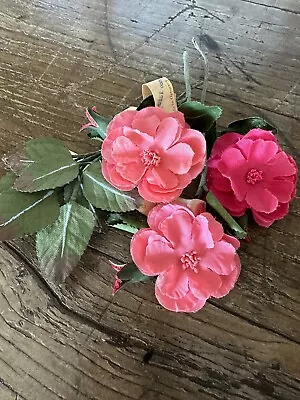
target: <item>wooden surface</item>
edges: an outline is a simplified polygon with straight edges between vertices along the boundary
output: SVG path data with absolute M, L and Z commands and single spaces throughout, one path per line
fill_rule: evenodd
M 235 290 L 226 298 L 209 302 L 202 311 L 192 315 L 174 314 L 162 309 L 155 301 L 152 284 L 129 287 L 112 298 L 113 275 L 107 260 L 128 260 L 130 238 L 112 230 L 106 237 L 95 236 L 79 267 L 61 288 L 49 287 L 36 262 L 33 243 L 29 238 L 0 245 L 0 400 L 115 400 L 119 399 L 162 400 L 220 399 L 237 400 L 298 400 L 300 396 L 300 286 L 299 251 L 300 201 L 297 197 L 287 218 L 268 229 L 251 228 L 252 243 L 241 245 L 242 273 Z M 219 103 L 225 110 L 222 123 L 252 115 L 263 116 L 280 129 L 280 144 L 299 160 L 300 136 L 299 69 L 300 49 L 300 2 L 296 0 L 151 0 L 0 0 L 0 92 L 0 156 L 23 143 L 29 138 L 45 135 L 61 138 L 72 150 L 84 152 L 94 148 L 78 130 L 87 105 L 95 105 L 103 115 L 110 116 L 139 101 L 141 83 L 163 75 L 171 78 L 178 93 L 183 91 L 182 53 L 186 46 L 191 50 L 194 99 L 200 96 L 203 68 L 191 46 L 191 36 L 198 36 L 209 60 L 210 72 L 207 104 Z

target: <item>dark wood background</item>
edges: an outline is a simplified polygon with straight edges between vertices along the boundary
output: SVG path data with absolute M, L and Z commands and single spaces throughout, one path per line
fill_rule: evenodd
M 108 260 L 128 260 L 130 238 L 113 230 L 106 236 L 96 235 L 77 269 L 61 288 L 48 286 L 37 264 L 32 240 L 28 239 L 9 242 L 0 245 L 0 400 L 113 400 L 117 399 L 164 400 L 219 399 L 240 400 L 298 400 L 300 396 L 300 288 L 299 250 L 300 202 L 297 196 L 288 216 L 268 229 L 251 228 L 252 243 L 241 245 L 242 273 L 234 292 L 223 299 L 209 302 L 202 311 L 191 315 L 169 313 L 156 303 L 152 284 L 132 286 L 112 297 L 111 290 L 114 279 Z M 197 35 L 209 61 L 210 71 L 207 104 L 221 104 L 225 111 L 221 124 L 252 115 L 263 116 L 280 129 L 280 144 L 298 160 L 300 144 L 299 66 L 300 52 L 300 0 L 125 0 L 0 0 L 0 94 L 0 155 L 17 148 L 29 138 L 45 135 L 60 138 L 74 151 L 85 152 L 95 148 L 78 130 L 84 119 L 84 106 L 95 105 L 102 115 L 111 116 L 128 106 L 139 104 L 142 83 L 161 76 L 170 76 L 178 93 L 184 91 L 182 53 L 186 47 L 191 50 L 194 99 L 200 97 L 203 66 L 192 47 L 191 38 Z

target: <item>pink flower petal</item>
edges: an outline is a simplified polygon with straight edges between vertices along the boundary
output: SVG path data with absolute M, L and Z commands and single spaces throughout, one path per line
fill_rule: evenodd
M 258 225 L 265 227 L 268 227 L 272 225 L 276 220 L 281 219 L 287 215 L 289 208 L 289 203 L 280 203 L 274 212 L 270 213 L 265 213 L 257 212 L 253 210 L 253 215 L 254 219 Z
M 150 241 L 149 239 L 146 249 L 146 254 L 144 262 L 148 269 L 152 271 L 155 276 L 170 268 L 179 265 L 179 260 L 175 253 L 173 248 L 169 245 L 165 238 L 161 237 L 160 240 L 156 240 Z
M 159 275 L 156 281 L 156 285 L 160 290 L 164 294 L 175 299 L 179 299 L 185 296 L 189 292 L 189 288 L 188 275 L 183 271 L 181 266 L 171 268 Z
M 206 208 L 206 202 L 202 200 L 198 199 L 187 199 L 179 198 L 176 200 L 176 204 L 180 204 L 184 205 L 190 210 L 191 210 L 195 217 L 196 216 L 205 212 Z
M 293 159 L 285 153 L 281 151 L 275 155 L 269 162 L 267 168 L 267 172 L 268 176 L 270 179 L 276 177 L 283 177 L 295 175 L 297 172 L 297 167 Z
M 230 214 L 234 216 L 239 216 L 243 215 L 248 207 L 247 203 L 243 200 L 244 201 L 238 201 L 235 196 L 233 191 L 229 192 L 222 192 L 217 190 L 210 186 L 209 185 L 209 190 L 213 193 L 223 206 L 228 210 L 229 210 Z
M 175 204 L 168 204 L 164 205 L 162 204 L 155 207 L 149 212 L 147 220 L 148 224 L 152 229 L 156 230 L 160 230 L 159 226 L 161 222 L 171 215 L 176 211 L 181 210 L 185 210 L 186 213 L 190 212 L 189 211 L 184 208 L 183 206 Z M 191 218 L 193 215 L 190 211 Z
M 115 281 L 112 291 L 112 295 L 115 295 L 117 292 L 121 287 L 123 282 L 119 279 L 117 275 L 115 275 Z
M 157 129 L 161 121 L 160 118 L 159 119 L 157 115 L 152 115 L 148 117 L 139 118 L 135 118 L 132 124 L 132 128 L 148 134 L 149 135 L 153 137 L 156 135 Z
M 236 251 L 240 246 L 240 244 L 239 240 L 232 236 L 225 234 L 224 233 L 222 240 L 227 242 L 231 244 L 235 249 Z
M 143 119 L 150 118 L 153 116 L 155 116 L 161 121 L 165 118 L 171 115 L 163 109 L 159 107 L 147 107 L 141 110 L 136 113 L 135 118 L 133 124 L 139 119 Z
M 193 249 L 202 255 L 206 252 L 207 249 L 212 248 L 214 247 L 214 243 L 212 235 L 209 229 L 209 223 L 208 219 L 204 217 L 202 213 L 196 217 L 195 218 L 193 222 L 192 233 L 192 243 Z
M 219 171 L 225 176 L 229 178 L 231 177 L 232 173 L 236 171 L 237 168 L 241 168 L 242 166 L 243 168 L 246 163 L 246 159 L 245 158 L 239 149 L 235 148 L 228 148 L 223 154 L 222 158 L 219 163 L 218 166 Z
M 235 248 L 229 243 L 224 241 L 220 241 L 215 244 L 214 249 L 209 249 L 204 256 L 200 262 L 200 265 L 205 268 L 207 268 L 219 274 L 226 275 L 231 273 L 235 267 L 234 260 L 235 254 Z
M 164 162 L 167 167 L 171 171 L 176 174 L 181 174 L 179 175 L 185 174 L 189 171 L 192 165 L 192 161 L 193 159 L 194 153 L 190 146 L 184 143 L 178 143 L 173 146 L 169 148 L 166 152 L 164 156 Z
M 213 187 L 217 190 L 220 191 L 227 192 L 232 191 L 231 183 L 230 179 L 229 179 L 225 177 L 215 168 L 208 168 L 207 177 L 207 184 L 208 188 Z
M 125 125 L 126 126 L 130 127 L 132 124 L 132 122 L 135 117 L 138 111 L 134 110 L 126 110 L 116 115 L 113 119 L 109 124 L 107 130 L 107 132 L 111 132 L 116 129 L 121 127 L 122 129 Z
M 259 128 L 255 129 L 253 129 L 248 132 L 244 137 L 244 138 L 254 140 L 258 139 L 262 139 L 266 141 L 270 141 L 277 142 L 276 138 L 272 132 L 270 131 L 263 130 Z
M 115 161 L 113 157 L 112 156 L 112 149 L 113 141 L 108 138 L 106 138 L 103 142 L 101 149 L 101 151 L 103 159 L 104 159 L 110 163 L 114 163 Z
M 256 184 L 254 189 L 248 192 L 245 199 L 249 206 L 251 208 L 256 211 L 269 213 L 274 211 L 278 206 L 278 201 L 277 199 L 269 190 L 262 187 Z
M 196 166 L 191 168 L 190 172 L 182 175 L 177 175 L 178 181 L 178 188 L 183 189 L 187 187 L 191 182 L 192 181 L 192 177 L 190 173 L 192 172 L 192 169 L 196 167 Z
M 116 162 L 125 163 L 133 162 L 140 159 L 141 157 L 141 149 L 132 143 L 131 140 L 124 136 L 119 136 L 121 137 L 116 138 L 112 145 L 112 156 Z M 103 151 L 102 149 L 102 153 L 103 155 Z
M 117 264 L 111 261 L 108 262 L 112 265 L 111 266 L 115 271 L 120 272 L 121 270 L 126 264 Z
M 183 253 L 190 250 L 191 243 L 192 225 L 194 218 L 191 214 L 183 209 L 184 210 L 177 210 L 171 215 L 166 218 L 159 224 L 159 228 L 163 235 L 170 241 L 177 252 L 181 252 Z
M 157 284 L 155 286 L 155 295 L 159 303 L 165 308 L 170 311 L 177 312 L 196 312 L 200 310 L 204 306 L 206 302 L 206 298 L 198 298 L 193 295 L 190 290 L 184 297 L 177 299 L 169 296 L 163 292 Z
M 142 229 L 133 236 L 131 240 L 130 250 L 132 258 L 134 262 L 142 273 L 149 276 L 154 276 L 165 270 L 165 265 L 159 265 L 161 264 L 155 265 L 154 270 L 150 267 L 146 260 L 147 259 L 146 254 L 149 238 L 154 235 L 157 236 L 156 232 L 150 229 Z
M 160 124 L 157 130 L 157 133 L 155 139 L 156 144 L 161 148 L 166 149 L 167 149 L 171 146 L 176 142 L 180 136 L 181 131 L 181 127 L 176 119 L 171 117 L 166 117 Z
M 198 298 L 208 298 L 214 293 L 221 287 L 222 281 L 218 274 L 214 272 L 207 269 L 198 269 L 198 274 L 189 269 L 189 285 L 192 293 Z
M 294 191 L 295 183 L 291 180 L 285 179 L 273 179 L 272 181 L 268 183 L 267 187 L 270 192 L 275 196 L 277 197 L 278 201 L 279 202 L 283 203 L 288 202 L 292 199 L 293 191 Z
M 159 166 L 153 168 L 152 171 L 152 177 L 150 174 L 147 179 L 149 183 L 158 185 L 166 189 L 173 189 L 177 187 L 178 183 L 178 179 L 176 175 L 172 172 L 163 166 L 161 165 L 157 165 Z
M 278 144 L 272 141 L 265 141 L 261 139 L 258 139 L 253 142 L 252 143 L 251 151 L 249 157 L 249 158 L 254 167 L 258 167 L 261 165 L 266 165 L 276 154 L 278 150 Z
M 243 136 L 239 134 L 232 132 L 225 134 L 221 136 L 215 141 L 211 154 L 211 158 L 220 157 L 225 150 L 229 147 L 230 147 L 239 141 Z
M 200 161 L 201 163 L 204 158 L 205 160 L 206 152 L 206 142 L 204 137 L 203 134 L 198 131 L 190 129 L 187 129 L 187 130 L 183 132 L 180 141 L 181 143 L 185 143 L 189 145 L 193 151 L 194 153 L 193 159 L 192 161 L 192 165 L 198 164 Z
M 254 142 L 249 139 L 247 139 L 246 140 L 245 135 L 242 139 L 237 142 L 235 147 L 239 149 L 243 155 L 246 160 L 248 160 L 251 156 L 250 154 L 253 143 Z
M 146 133 L 135 130 L 131 128 L 124 127 L 124 135 L 135 145 L 141 149 L 141 152 L 150 148 L 154 142 L 154 138 Z
M 219 298 L 223 297 L 229 293 L 233 288 L 239 276 L 241 268 L 240 261 L 240 259 L 238 255 L 235 256 L 235 260 L 236 268 L 228 275 L 224 275 L 220 276 L 222 283 L 218 290 L 212 294 L 212 297 Z
M 198 163 L 192 166 L 188 174 L 190 175 L 191 180 L 197 177 L 202 172 L 205 165 L 206 157 L 204 156 L 202 160 Z M 179 176 L 183 176 L 185 175 L 181 175 Z
M 158 190 L 160 188 L 156 186 L 157 185 L 152 185 L 148 183 L 146 179 L 144 179 L 139 183 L 138 187 L 138 191 L 141 197 L 142 197 L 146 200 L 152 202 L 170 202 L 174 200 L 178 197 L 179 197 L 182 192 L 182 189 L 177 189 L 168 191 L 161 188 L 163 190 Z
M 142 178 L 146 170 L 146 169 L 145 165 L 141 162 L 130 162 L 132 163 L 122 164 L 117 164 L 116 167 L 116 171 L 120 174 L 122 178 L 135 184 L 139 184 L 138 183 Z
M 176 119 L 182 128 L 183 127 L 188 126 L 187 130 L 190 127 L 186 124 L 185 120 L 184 115 L 183 113 L 179 111 L 174 111 L 176 112 L 167 113 L 167 117 L 171 117 Z
M 203 217 L 205 217 L 208 221 L 208 228 L 211 234 L 214 241 L 215 242 L 221 240 L 224 234 L 223 225 L 216 221 L 216 220 L 210 213 L 204 212 L 200 215 Z
M 102 160 L 102 173 L 105 179 L 115 187 L 119 189 L 125 191 L 129 191 L 136 187 L 135 183 L 130 182 L 122 177 L 116 170 L 116 169 L 115 165 L 111 164 L 104 160 Z

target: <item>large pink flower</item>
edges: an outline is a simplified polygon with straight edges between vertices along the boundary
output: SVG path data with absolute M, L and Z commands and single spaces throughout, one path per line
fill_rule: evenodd
M 218 298 L 226 295 L 233 287 L 239 275 L 240 269 L 240 261 L 236 251 L 239 246 L 239 240 L 225 234 L 222 225 L 215 220 L 211 214 L 205 213 L 196 216 L 186 207 L 177 204 L 157 205 L 149 212 L 148 219 L 149 229 L 142 229 L 133 236 L 131 243 L 131 254 L 134 262 L 143 274 L 151 276 L 158 275 L 155 287 L 155 294 L 160 304 L 171 311 L 182 312 L 195 312 L 202 308 L 210 296 Z
M 158 107 L 149 107 L 140 111 L 132 110 L 126 110 L 114 117 L 107 130 L 107 137 L 102 144 L 102 171 L 104 176 L 112 185 L 121 190 L 127 191 L 137 187 L 140 194 L 144 199 L 153 202 L 170 202 L 179 196 L 184 188 L 201 172 L 204 166 L 206 153 L 206 144 L 203 135 L 199 132 L 188 127 L 181 112 L 169 113 Z
M 280 148 L 272 132 L 259 129 L 252 129 L 245 136 L 235 133 L 227 133 L 216 140 L 208 164 L 207 184 L 208 188 L 228 210 L 233 216 L 240 216 L 244 214 L 247 208 L 251 209 L 255 220 L 259 225 L 268 227 L 276 220 L 282 218 L 287 214 L 290 200 L 295 196 L 297 169 L 294 159 Z

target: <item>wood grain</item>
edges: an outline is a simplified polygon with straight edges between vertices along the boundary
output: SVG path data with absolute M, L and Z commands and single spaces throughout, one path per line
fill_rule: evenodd
M 32 238 L 0 245 L 0 400 L 117 399 L 167 400 L 206 399 L 297 400 L 300 396 L 300 319 L 299 228 L 300 202 L 297 196 L 287 218 L 268 229 L 251 228 L 252 243 L 241 245 L 242 274 L 234 291 L 224 299 L 210 302 L 201 312 L 191 315 L 172 314 L 161 308 L 155 300 L 151 283 L 129 286 L 112 298 L 111 291 L 114 278 L 108 260 L 128 261 L 130 238 L 111 229 L 106 236 L 95 235 L 78 268 L 62 287 L 54 287 L 45 281 L 37 263 Z M 0 11 L 0 107 L 0 155 L 11 151 L 31 137 L 52 136 L 62 139 L 74 151 L 85 152 L 96 147 L 78 132 L 87 105 L 96 105 L 101 115 L 110 116 L 139 101 L 141 83 L 164 75 L 171 78 L 178 93 L 184 91 L 182 53 L 186 47 L 191 53 L 193 97 L 200 98 L 203 67 L 191 44 L 192 35 L 198 37 L 209 61 L 210 71 L 207 104 L 221 104 L 225 111 L 221 121 L 223 127 L 232 120 L 254 115 L 262 116 L 278 127 L 280 144 L 299 161 L 300 90 L 299 83 L 300 25 L 300 6 L 297 0 L 172 0 L 146 2 L 135 0 L 121 1 L 89 0 L 57 1 L 2 0 Z

